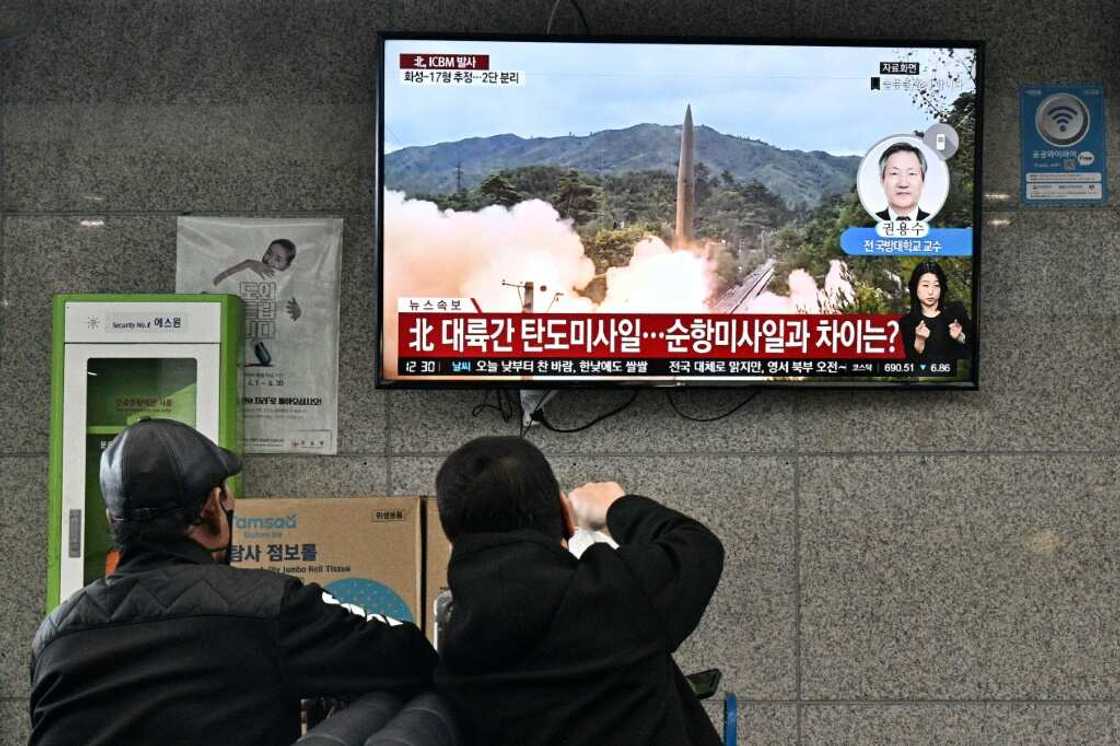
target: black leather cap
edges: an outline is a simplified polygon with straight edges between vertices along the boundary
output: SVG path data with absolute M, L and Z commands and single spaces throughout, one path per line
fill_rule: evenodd
M 237 455 L 217 445 L 193 428 L 177 421 L 162 419 L 143 419 L 118 434 L 102 454 L 100 466 L 100 485 L 106 508 L 114 520 L 144 521 L 175 510 L 199 511 L 211 489 L 242 470 L 241 461 Z

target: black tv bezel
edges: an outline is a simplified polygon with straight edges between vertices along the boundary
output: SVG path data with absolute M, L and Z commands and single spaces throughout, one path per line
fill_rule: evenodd
M 985 42 L 981 40 L 920 40 L 890 39 L 701 37 L 598 35 L 566 35 L 379 31 L 376 36 L 377 88 L 375 99 L 374 180 L 374 248 L 377 265 L 377 287 L 375 331 L 375 388 L 392 390 L 517 389 L 553 390 L 564 389 L 751 389 L 756 388 L 830 390 L 934 390 L 979 391 L 980 287 L 982 247 L 983 205 L 982 168 L 985 65 Z M 385 42 L 402 40 L 633 44 L 669 44 L 682 45 L 854 47 L 952 48 L 973 49 L 976 55 L 976 108 L 974 170 L 972 284 L 971 315 L 974 337 L 969 380 L 948 382 L 912 381 L 759 380 L 724 379 L 654 380 L 633 379 L 525 380 L 482 378 L 466 381 L 460 380 L 386 379 L 383 374 L 384 289 L 383 216 Z

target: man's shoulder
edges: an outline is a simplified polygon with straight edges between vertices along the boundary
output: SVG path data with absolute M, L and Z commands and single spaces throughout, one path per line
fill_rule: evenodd
M 593 544 L 582 553 L 572 574 L 568 589 L 567 600 L 570 604 L 574 597 L 582 597 L 577 604 L 588 602 L 592 599 L 597 603 L 608 606 L 618 605 L 631 608 L 635 601 L 642 596 L 642 590 L 637 580 L 638 576 L 633 566 L 637 558 L 629 556 L 629 549 L 615 548 L 606 543 L 598 542 Z
M 290 576 L 263 570 L 238 569 L 222 565 L 195 565 L 185 564 L 156 568 L 134 573 L 121 573 L 97 580 L 76 592 L 43 620 L 33 640 L 32 655 L 38 655 L 51 641 L 69 632 L 113 625 L 197 615 L 209 615 L 268 618 L 278 615 L 286 589 L 300 582 Z

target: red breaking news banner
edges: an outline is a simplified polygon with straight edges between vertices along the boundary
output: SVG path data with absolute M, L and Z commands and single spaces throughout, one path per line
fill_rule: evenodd
M 444 54 L 422 53 L 407 53 L 399 55 L 400 69 L 469 70 L 489 70 L 489 55 L 473 54 Z
M 399 316 L 398 353 L 401 358 L 451 358 L 472 357 L 503 358 L 551 358 L 728 359 L 900 360 L 906 357 L 897 315 L 790 315 L 490 313 L 480 314 L 424 313 L 401 312 Z

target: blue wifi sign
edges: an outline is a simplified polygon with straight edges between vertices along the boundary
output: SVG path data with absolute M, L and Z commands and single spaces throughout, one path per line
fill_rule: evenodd
M 1021 202 L 1025 205 L 1056 205 L 1071 206 L 1102 205 L 1107 202 L 1107 164 L 1104 90 L 1102 85 L 1060 86 L 1030 85 L 1020 90 L 1020 113 L 1022 156 Z

